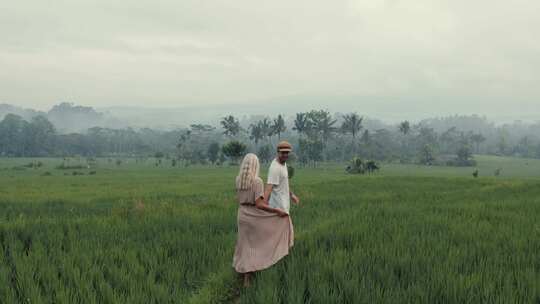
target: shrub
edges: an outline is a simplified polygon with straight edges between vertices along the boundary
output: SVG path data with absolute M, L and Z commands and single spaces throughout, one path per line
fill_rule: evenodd
M 347 167 L 346 169 L 347 173 L 354 174 L 364 174 L 369 173 L 369 174 L 374 172 L 380 170 L 380 168 L 378 164 L 374 161 L 373 160 L 365 161 L 357 157 L 354 157 L 351 161 L 351 162 Z
M 232 141 L 222 146 L 222 151 L 224 155 L 231 159 L 232 163 L 234 164 L 238 163 L 238 161 L 245 153 L 247 149 L 246 145 L 238 141 Z

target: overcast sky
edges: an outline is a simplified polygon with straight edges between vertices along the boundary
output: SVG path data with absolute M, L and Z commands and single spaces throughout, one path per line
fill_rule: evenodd
M 293 96 L 358 96 L 355 106 L 374 107 L 365 100 L 377 99 L 382 106 L 396 106 L 396 111 L 413 108 L 436 114 L 440 112 L 533 113 L 540 113 L 540 0 L 456 0 L 362 0 L 304 1 L 284 0 L 260 1 L 248 0 L 208 1 L 204 0 L 130 1 L 107 0 L 31 1 L 3 1 L 0 5 L 0 103 L 45 109 L 60 101 L 70 101 L 90 106 L 139 105 L 162 107 L 253 102 Z M 313 106 L 332 108 L 330 103 Z

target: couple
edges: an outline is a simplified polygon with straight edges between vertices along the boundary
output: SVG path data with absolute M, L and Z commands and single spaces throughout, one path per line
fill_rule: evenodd
M 267 182 L 265 187 L 259 175 L 259 161 L 256 155 L 251 153 L 246 155 L 241 164 L 239 174 L 236 178 L 236 187 L 239 206 L 237 218 L 238 236 L 233 261 L 233 266 L 237 272 L 243 275 L 244 287 L 249 286 L 250 277 L 253 272 L 268 268 L 287 255 L 294 242 L 294 234 L 292 222 L 289 216 L 290 201 L 299 204 L 299 198 L 289 189 L 288 172 L 286 162 L 293 147 L 287 142 L 282 140 L 277 147 L 277 156 L 272 162 L 269 169 Z

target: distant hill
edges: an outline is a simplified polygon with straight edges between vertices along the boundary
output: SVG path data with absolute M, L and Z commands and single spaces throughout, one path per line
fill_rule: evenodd
M 72 103 L 60 103 L 49 110 L 46 117 L 54 124 L 59 131 L 63 133 L 74 132 L 82 132 L 88 129 L 96 126 L 103 127 L 117 128 L 126 127 L 127 125 L 121 122 L 121 121 L 107 113 L 98 112 L 94 108 L 90 107 L 76 105 Z
M 42 115 L 52 122 L 60 133 L 83 132 L 92 127 L 98 126 L 102 127 L 119 128 L 128 126 L 117 119 L 105 113 L 100 113 L 91 107 L 79 106 L 72 103 L 61 103 L 54 106 L 47 112 L 38 111 L 31 109 L 26 109 L 16 106 L 8 104 L 0 104 L 0 120 L 2 120 L 6 114 L 14 114 L 19 116 L 28 121 L 38 115 Z
M 454 113 L 451 107 L 442 108 L 433 113 L 434 102 L 430 100 L 417 101 L 368 96 L 336 95 L 318 96 L 292 95 L 248 101 L 234 101 L 224 104 L 215 104 L 187 105 L 179 103 L 178 107 L 128 106 L 116 106 L 96 108 L 66 102 L 55 105 L 47 113 L 7 104 L 0 104 L 0 119 L 8 113 L 17 114 L 28 120 L 37 115 L 45 115 L 61 133 L 83 132 L 92 127 L 124 128 L 126 127 L 168 130 L 187 127 L 192 124 L 207 124 L 218 127 L 221 118 L 227 115 L 233 115 L 239 119 L 243 126 L 247 126 L 256 119 L 263 117 L 275 117 L 281 113 L 290 126 L 296 113 L 322 109 L 327 110 L 339 120 L 342 114 L 355 112 L 364 118 L 364 127 L 373 130 L 381 128 L 395 128 L 398 123 L 405 120 L 430 126 L 441 132 L 453 126 L 459 125 L 463 130 L 481 131 L 486 133 L 494 127 L 503 125 L 507 123 L 514 124 L 518 119 L 525 123 L 536 123 L 540 118 L 540 113 L 533 111 L 525 114 L 513 113 L 497 113 L 481 112 L 483 115 L 475 115 L 472 107 L 469 113 Z M 485 111 L 495 111 L 495 109 L 485 109 Z M 526 133 L 525 126 L 522 133 Z
M 8 104 L 0 104 L 0 120 L 2 120 L 5 116 L 6 115 L 11 113 L 20 116 L 26 120 L 30 120 L 33 117 L 42 114 L 42 115 L 46 114 L 46 113 L 38 111 L 31 109 L 26 109 L 16 106 Z

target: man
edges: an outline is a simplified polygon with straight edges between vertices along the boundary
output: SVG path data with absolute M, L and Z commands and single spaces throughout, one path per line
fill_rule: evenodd
M 277 147 L 277 157 L 272 162 L 268 174 L 268 179 L 264 195 L 270 207 L 280 209 L 284 211 L 283 216 L 288 216 L 290 209 L 290 202 L 291 200 L 298 205 L 300 202 L 299 198 L 290 190 L 289 185 L 288 172 L 286 162 L 288 160 L 289 154 L 292 150 L 292 145 L 285 141 L 281 141 Z

